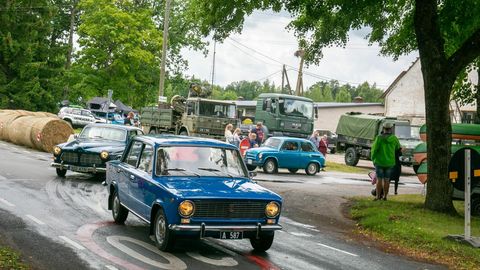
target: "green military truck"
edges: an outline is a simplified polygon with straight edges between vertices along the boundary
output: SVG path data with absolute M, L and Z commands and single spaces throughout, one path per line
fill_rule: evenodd
M 380 134 L 385 123 L 389 122 L 394 124 L 394 133 L 398 138 L 403 149 L 400 161 L 403 165 L 414 166 L 414 170 L 418 170 L 418 166 L 413 157 L 413 149 L 421 142 L 420 138 L 411 135 L 419 132 L 412 131 L 416 128 L 411 126 L 409 121 L 381 116 L 356 113 L 349 113 L 341 116 L 336 129 L 337 136 L 337 150 L 341 151 L 345 151 L 345 164 L 352 166 L 356 166 L 360 158 L 370 160 L 371 147 L 376 136 Z
M 227 101 L 213 100 L 197 97 L 184 98 L 179 96 L 173 96 L 168 108 L 158 108 L 157 106 L 145 107 L 141 109 L 141 122 L 145 133 L 154 134 L 159 134 L 164 133 L 182 135 L 203 137 L 219 139 L 223 140 L 226 125 L 230 123 L 237 126 L 236 107 L 235 102 Z
M 283 136 L 307 138 L 313 132 L 314 112 L 314 105 L 312 100 L 308 98 L 276 93 L 261 93 L 257 100 L 255 114 L 255 122 L 262 122 L 267 129 L 267 137 L 276 136 Z

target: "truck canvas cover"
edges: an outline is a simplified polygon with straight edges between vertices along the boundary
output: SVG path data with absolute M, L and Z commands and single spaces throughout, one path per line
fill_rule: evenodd
M 378 128 L 380 123 L 385 117 L 371 115 L 359 114 L 354 114 L 346 115 L 342 115 L 339 121 L 336 132 L 337 134 L 347 136 L 366 139 L 373 140 L 378 133 Z

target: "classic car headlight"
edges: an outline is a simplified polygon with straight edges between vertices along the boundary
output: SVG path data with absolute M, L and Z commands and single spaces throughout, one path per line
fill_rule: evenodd
M 53 148 L 53 152 L 54 156 L 58 156 L 60 155 L 62 150 L 61 149 L 60 147 L 56 146 Z
M 268 218 L 276 218 L 274 217 L 278 216 L 280 208 L 278 203 L 274 202 L 271 202 L 267 204 L 265 209 L 265 213 Z
M 258 156 L 259 159 L 262 159 L 263 155 L 263 153 L 260 153 Z
M 178 211 L 181 217 L 187 218 L 193 215 L 195 208 L 194 204 L 192 201 L 186 200 L 179 204 Z
M 109 153 L 106 151 L 102 151 L 100 154 L 101 159 L 106 160 L 109 158 Z

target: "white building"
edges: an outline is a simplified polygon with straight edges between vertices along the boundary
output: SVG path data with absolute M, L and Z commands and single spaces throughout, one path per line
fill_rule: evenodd
M 314 123 L 314 129 L 324 129 L 332 131 L 335 131 L 341 115 L 350 112 L 359 112 L 367 114 L 371 114 L 384 115 L 384 108 L 383 104 L 379 103 L 348 103 L 326 102 L 316 102 L 315 106 L 318 112 L 318 117 Z

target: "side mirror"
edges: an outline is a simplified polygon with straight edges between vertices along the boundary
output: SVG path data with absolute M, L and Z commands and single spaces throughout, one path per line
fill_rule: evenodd
M 249 177 L 252 178 L 257 176 L 257 172 L 251 171 L 249 171 Z

